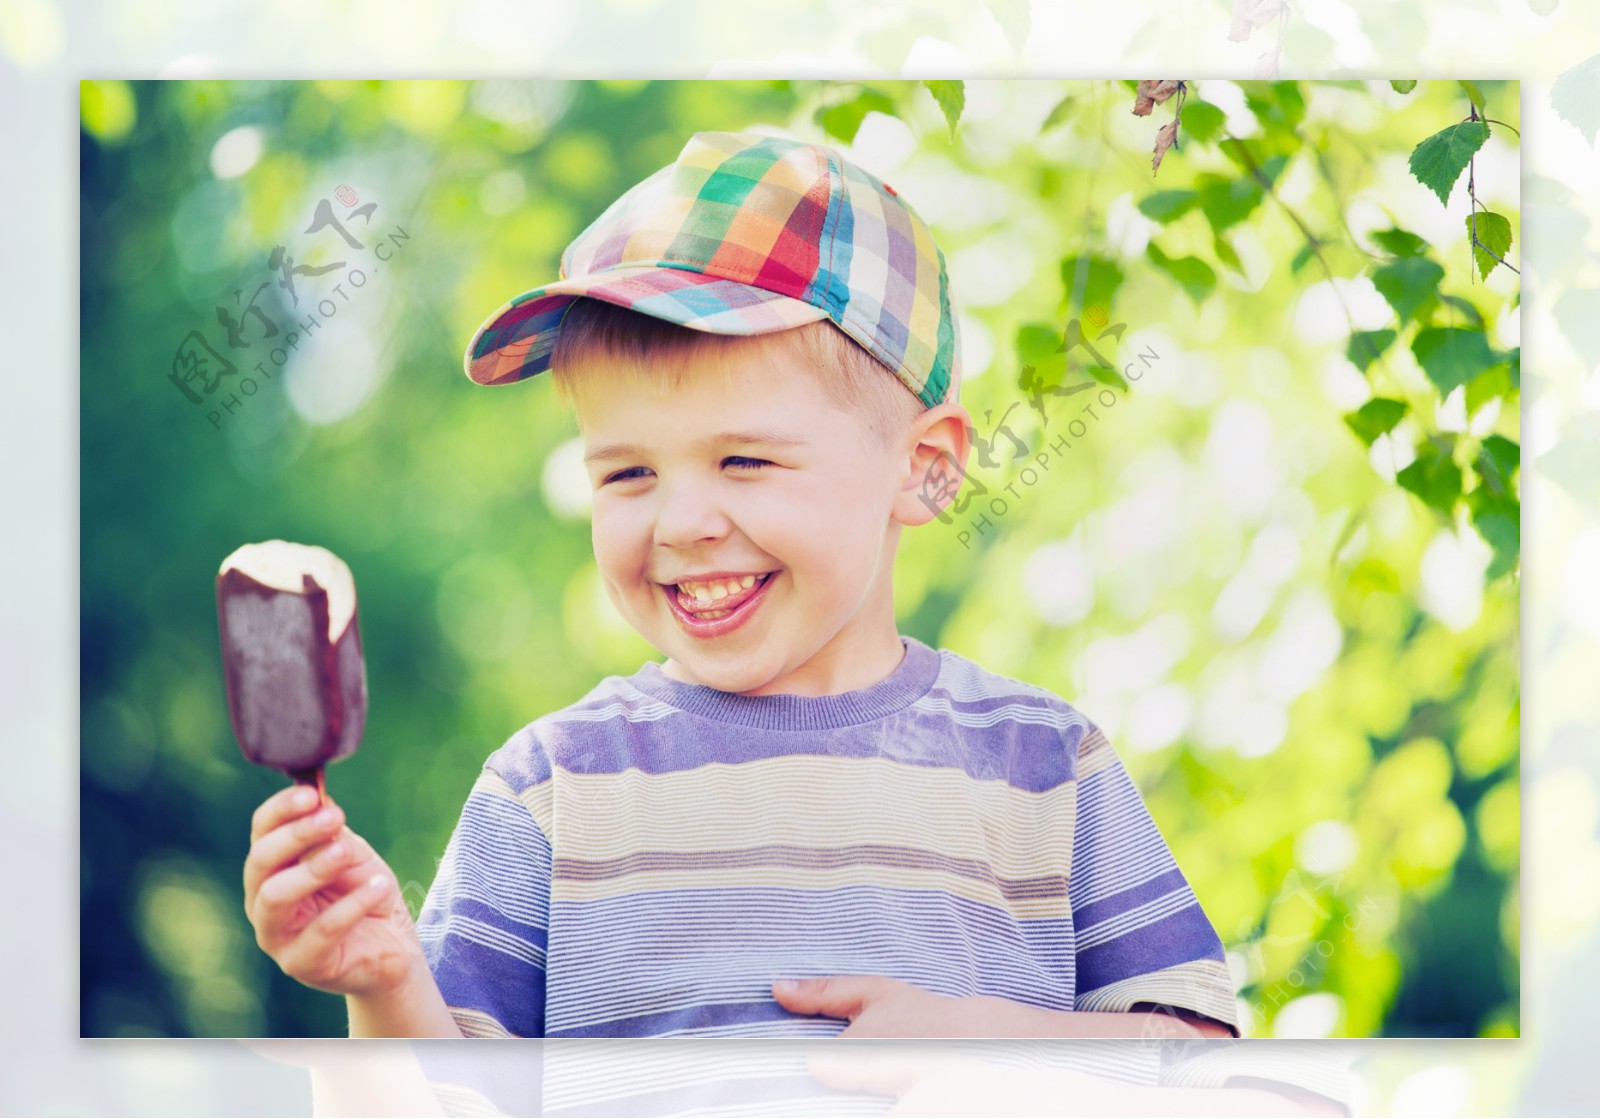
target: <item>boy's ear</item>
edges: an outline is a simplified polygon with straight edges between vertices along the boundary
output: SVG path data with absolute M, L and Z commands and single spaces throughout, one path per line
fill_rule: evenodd
M 924 412 L 913 421 L 906 439 L 906 471 L 893 507 L 892 520 L 907 526 L 920 526 L 939 517 L 956 497 L 964 482 L 971 435 L 970 416 L 961 404 L 949 401 Z

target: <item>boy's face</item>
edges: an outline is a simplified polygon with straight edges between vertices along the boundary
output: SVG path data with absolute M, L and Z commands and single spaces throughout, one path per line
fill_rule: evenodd
M 593 494 L 593 545 L 608 596 L 631 626 L 669 658 L 662 670 L 673 679 L 743 694 L 826 694 L 863 687 L 892 671 L 902 656 L 892 606 L 891 570 L 900 524 L 907 522 L 907 476 L 914 467 L 911 432 L 905 448 L 882 449 L 855 415 L 837 410 L 813 376 L 780 341 L 759 337 L 731 340 L 712 356 L 690 359 L 681 388 L 665 394 L 640 387 L 620 369 L 598 360 L 585 364 L 573 386 Z

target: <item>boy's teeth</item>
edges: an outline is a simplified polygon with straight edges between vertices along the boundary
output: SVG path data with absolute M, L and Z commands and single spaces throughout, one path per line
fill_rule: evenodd
M 756 577 L 751 574 L 738 579 L 729 579 L 708 583 L 679 583 L 679 591 L 701 603 L 716 601 L 754 585 Z
M 678 599 L 682 607 L 708 620 L 714 619 L 731 612 L 731 608 L 725 608 L 720 604 L 736 595 L 741 602 L 749 596 L 746 592 L 763 580 L 763 576 L 746 575 L 737 579 L 720 580 L 712 583 L 680 583 L 677 587 Z

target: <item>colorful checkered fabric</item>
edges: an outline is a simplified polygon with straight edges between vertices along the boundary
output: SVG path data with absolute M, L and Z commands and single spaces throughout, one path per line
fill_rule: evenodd
M 563 253 L 559 280 L 511 299 L 485 322 L 468 345 L 464 365 L 471 380 L 489 386 L 516 382 L 547 370 L 564 313 L 578 297 L 591 297 L 707 333 L 757 336 L 828 318 L 897 376 L 928 407 L 956 398 L 960 378 L 958 336 L 944 260 L 926 225 L 893 189 L 828 148 L 756 133 L 697 133 L 674 162 L 633 187 L 604 211 Z

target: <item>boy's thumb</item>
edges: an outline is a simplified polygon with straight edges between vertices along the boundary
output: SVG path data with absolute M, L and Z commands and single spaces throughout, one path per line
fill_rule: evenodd
M 862 1010 L 874 987 L 875 977 L 857 976 L 777 980 L 772 987 L 774 998 L 787 1009 L 795 1013 L 854 1019 Z

